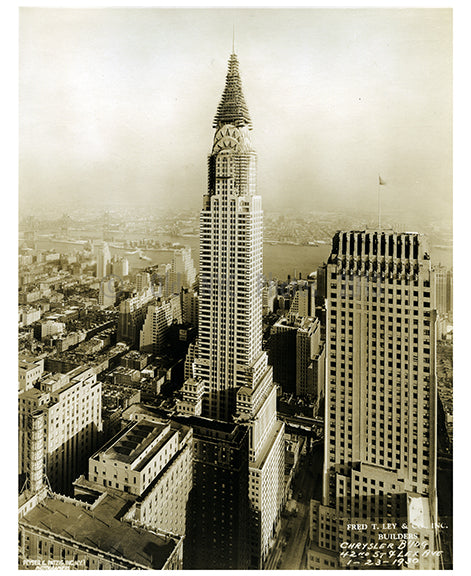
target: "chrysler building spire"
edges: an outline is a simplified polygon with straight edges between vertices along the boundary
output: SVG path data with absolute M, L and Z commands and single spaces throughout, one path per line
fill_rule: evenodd
M 228 69 L 224 91 L 214 120 L 213 127 L 217 128 L 227 124 L 231 124 L 237 127 L 247 126 L 251 129 L 252 123 L 242 90 L 242 85 L 239 73 L 239 65 L 237 57 L 233 52 L 229 59 Z

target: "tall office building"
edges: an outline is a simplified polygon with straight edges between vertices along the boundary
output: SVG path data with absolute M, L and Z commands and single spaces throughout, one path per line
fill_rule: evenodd
M 40 473 L 46 475 L 53 491 L 68 495 L 72 490 L 72 483 L 86 466 L 88 458 L 96 448 L 102 428 L 101 405 L 101 382 L 97 381 L 95 369 L 84 365 L 64 374 L 46 375 L 38 384 L 39 388 L 34 387 L 19 395 L 19 472 L 21 482 L 27 477 L 30 491 L 34 473 L 31 467 L 41 453 L 41 462 Z M 41 420 L 43 425 L 37 430 L 37 425 Z
M 146 317 L 148 308 L 151 303 L 155 301 L 155 294 L 148 275 L 138 275 L 138 279 L 137 283 L 142 289 L 132 296 L 120 302 L 117 329 L 117 337 L 118 341 L 129 341 L 135 346 L 139 346 L 140 340 L 140 333 Z
M 324 375 L 323 364 L 325 359 L 323 342 L 321 340 L 321 331 L 319 319 L 310 317 L 304 317 L 290 313 L 287 317 L 282 317 L 272 327 L 268 344 L 269 354 L 269 360 L 273 367 L 274 380 L 280 385 L 284 393 L 295 394 L 299 396 L 308 396 L 313 400 L 317 400 L 323 389 L 323 380 Z
M 448 269 L 445 267 L 440 265 L 434 267 L 435 277 L 436 282 L 435 286 L 437 313 L 443 315 L 452 314 L 453 310 L 453 270 Z
M 111 260 L 111 274 L 117 277 L 122 280 L 129 275 L 129 263 L 128 259 L 124 257 L 114 256 Z
M 151 277 L 149 273 L 149 272 L 142 271 L 138 273 L 137 272 L 135 281 L 136 283 L 136 287 L 137 293 L 141 293 L 145 291 L 149 288 L 151 287 Z
M 197 273 L 191 253 L 191 248 L 185 248 L 183 249 L 175 250 L 174 253 L 171 264 L 171 268 L 168 274 L 168 294 L 179 294 L 182 288 L 188 288 L 193 289 L 195 286 Z
M 296 355 L 297 333 L 298 328 L 295 321 L 297 317 L 290 317 L 282 316 L 271 328 L 268 344 L 268 352 L 270 365 L 273 367 L 273 374 L 274 380 L 281 388 L 284 394 L 296 394 Z
M 182 288 L 180 293 L 181 301 L 182 315 L 182 319 L 183 323 L 188 324 L 196 328 L 198 327 L 198 304 L 199 306 L 198 293 L 191 289 Z
M 437 521 L 436 494 L 436 314 L 434 308 L 433 273 L 424 237 L 420 234 L 368 231 L 337 232 L 333 239 L 331 254 L 325 268 L 326 328 L 325 452 L 323 494 L 322 502 L 312 502 L 311 544 L 308 556 L 308 568 L 368 567 L 399 568 L 403 567 L 429 569 L 437 567 L 438 558 L 431 553 L 437 550 L 436 535 L 432 524 Z M 383 562 L 380 557 L 356 556 L 348 544 L 376 544 L 381 539 L 395 551 Z M 417 549 L 417 542 L 427 542 L 428 554 L 422 554 L 423 545 Z M 410 557 L 400 553 L 400 542 Z
M 315 304 L 314 300 L 315 294 L 315 286 L 313 280 L 300 280 L 295 283 L 296 290 L 289 310 L 290 314 L 297 314 L 304 317 L 310 317 L 315 316 Z
M 115 278 L 111 276 L 110 277 L 103 279 L 100 283 L 98 299 L 98 302 L 101 308 L 104 309 L 114 306 L 116 302 L 116 298 L 117 294 Z
M 205 570 L 218 569 L 247 569 L 249 560 L 248 555 L 248 523 L 249 519 L 248 490 L 248 435 L 246 427 L 231 423 L 190 416 L 184 420 L 193 430 L 194 445 L 193 462 L 193 473 L 197 480 L 190 494 L 187 518 L 187 530 L 184 548 L 184 568 Z
M 236 420 L 247 425 L 249 432 L 249 489 L 251 513 L 249 567 L 261 568 L 279 520 L 283 498 L 284 466 L 284 425 L 276 418 L 276 391 L 266 353 L 262 349 L 262 247 L 263 225 L 262 202 L 256 188 L 256 170 L 257 158 L 249 136 L 252 124 L 243 94 L 236 55 L 231 54 L 224 91 L 214 121 L 215 132 L 212 150 L 208 160 L 208 190 L 203 199 L 203 206 L 200 216 L 200 276 L 198 350 L 194 366 L 195 379 L 204 383 L 203 416 L 222 421 Z
M 96 258 L 96 277 L 101 280 L 110 274 L 111 268 L 111 253 L 107 242 L 103 242 L 95 244 L 94 250 Z
M 301 319 L 296 335 L 296 394 L 299 396 L 306 396 L 313 400 L 317 401 L 323 390 L 323 386 L 325 355 L 324 345 L 321 341 L 321 334 L 320 323 L 318 319 L 306 317 Z
M 168 343 L 168 336 L 169 328 L 173 323 L 177 323 L 181 324 L 182 320 L 181 305 L 180 297 L 177 294 L 162 300 L 158 300 L 147 307 L 147 313 L 140 332 L 140 340 L 139 347 L 140 351 L 157 354 L 161 354 Z

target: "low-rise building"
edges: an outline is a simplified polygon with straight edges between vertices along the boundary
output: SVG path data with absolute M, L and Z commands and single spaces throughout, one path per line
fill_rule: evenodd
M 19 569 L 51 569 L 108 570 L 112 569 L 135 570 L 182 569 L 183 540 L 181 536 L 150 531 L 123 518 L 130 501 L 126 494 L 115 491 L 96 491 L 88 494 L 87 501 L 48 493 L 44 490 L 28 500 L 20 499 L 19 528 Z
M 65 323 L 57 321 L 50 317 L 40 324 L 40 339 L 44 340 L 49 337 L 56 334 L 61 334 L 65 332 L 66 328 Z
M 130 368 L 141 371 L 148 365 L 151 357 L 151 355 L 132 350 L 125 355 L 121 360 L 121 365 Z
M 24 306 L 20 308 L 19 315 L 19 321 L 20 327 L 28 326 L 41 319 L 41 309 L 38 307 L 28 306 Z
M 170 534 L 184 535 L 186 530 L 186 511 L 188 498 L 192 485 L 192 453 L 193 433 L 191 428 L 172 420 L 164 419 L 149 414 L 136 412 L 137 418 L 133 420 L 89 459 L 88 482 L 81 479 L 76 482 L 75 493 L 86 492 L 88 487 L 101 486 L 134 496 L 125 517 L 129 521 L 154 530 L 162 530 Z
M 184 415 L 189 415 L 200 416 L 202 413 L 203 398 L 205 389 L 204 384 L 201 380 L 196 380 L 193 378 L 188 378 L 185 382 L 182 391 L 182 398 L 177 400 L 176 408 L 178 412 Z
M 19 391 L 26 391 L 33 387 L 35 383 L 40 379 L 44 371 L 44 358 L 36 358 L 28 356 L 20 355 L 19 362 Z

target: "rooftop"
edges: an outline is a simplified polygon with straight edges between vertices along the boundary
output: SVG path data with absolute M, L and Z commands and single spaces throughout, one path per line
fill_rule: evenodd
M 140 415 L 148 417 L 149 421 L 156 421 L 153 419 L 163 420 L 164 422 L 168 422 L 169 416 L 168 412 L 164 409 L 158 408 L 141 403 L 133 404 L 124 410 L 123 415 L 123 420 L 133 420 L 138 419 Z
M 168 424 L 154 423 L 144 420 L 133 423 L 116 436 L 95 455 L 103 454 L 106 457 L 128 464 L 132 464 L 139 460 L 141 456 L 151 445 L 155 443 L 150 452 L 143 461 L 148 461 L 149 456 L 154 454 L 168 438 L 170 428 Z M 138 468 L 142 468 L 140 463 Z
M 19 368 L 23 370 L 26 370 L 38 368 L 38 364 L 36 362 L 32 361 L 20 360 L 19 363 Z
M 201 438 L 207 440 L 213 438 L 219 441 L 232 442 L 239 443 L 247 431 L 246 427 L 236 423 L 210 419 L 202 416 L 186 415 L 177 415 L 172 417 L 174 420 L 192 428 L 193 428 L 195 438 Z
M 163 567 L 176 545 L 175 541 L 138 527 L 134 527 L 117 519 L 124 506 L 128 506 L 128 500 L 122 495 L 106 493 L 93 508 L 76 500 L 53 496 L 45 499 L 21 519 L 20 523 L 39 529 L 44 530 L 67 540 L 72 540 L 83 546 L 116 556 L 133 563 L 144 569 L 159 569 Z

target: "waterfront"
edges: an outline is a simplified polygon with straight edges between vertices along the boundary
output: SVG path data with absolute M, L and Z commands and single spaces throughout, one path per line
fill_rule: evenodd
M 276 278 L 282 280 L 286 280 L 289 274 L 292 279 L 300 274 L 304 277 L 317 270 L 318 266 L 328 259 L 331 248 L 330 244 L 308 245 L 284 244 L 275 244 L 264 242 L 264 273 L 267 278 Z M 122 242 L 121 238 L 109 242 L 112 256 L 124 256 L 128 259 L 131 273 L 148 266 L 167 263 L 171 261 L 173 250 L 172 245 L 179 247 L 185 246 L 191 248 L 194 261 L 197 268 L 199 264 L 199 236 L 193 236 L 173 235 L 164 234 L 154 236 L 162 245 L 169 245 L 164 248 L 137 249 L 137 247 L 125 248 L 116 247 L 114 243 Z M 54 240 L 49 237 L 39 237 L 36 241 L 36 247 L 42 250 L 52 249 L 64 253 L 71 253 L 75 251 L 85 249 L 86 244 L 78 244 Z M 451 268 L 453 266 L 452 249 L 437 246 L 431 249 L 432 262 Z M 131 234 L 126 238 L 130 241 L 142 239 L 145 235 Z
M 319 265 L 327 258 L 330 251 L 330 245 L 326 244 L 315 246 L 284 244 L 274 244 L 264 243 L 264 274 L 269 278 L 287 279 L 288 274 L 292 277 L 297 276 L 301 273 L 304 277 L 316 270 Z M 171 261 L 173 251 L 172 247 L 156 249 L 138 249 L 134 247 L 128 248 L 119 248 L 114 245 L 114 241 L 109 242 L 111 255 L 125 256 L 128 260 L 130 265 L 130 271 L 134 272 L 147 266 L 166 263 Z M 163 244 L 167 243 L 191 248 L 196 268 L 199 264 L 199 238 L 195 236 L 180 236 L 160 235 L 155 238 Z M 52 249 L 64 253 L 71 253 L 75 251 L 85 249 L 85 245 L 63 242 L 44 237 L 36 240 L 36 247 L 42 250 Z

